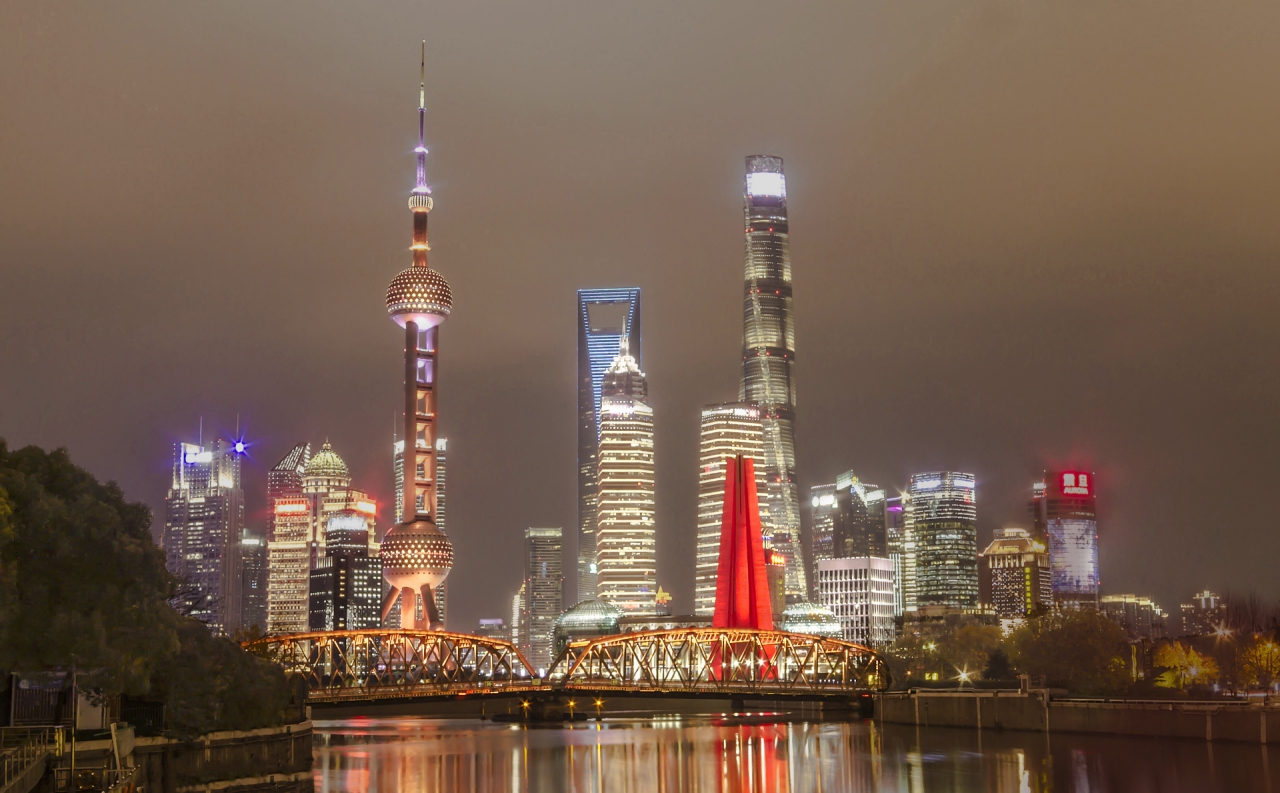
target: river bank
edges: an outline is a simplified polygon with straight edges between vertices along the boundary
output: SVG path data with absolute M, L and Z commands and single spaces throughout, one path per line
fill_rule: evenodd
M 1253 702 L 1213 702 L 1068 698 L 1057 696 L 1046 690 L 997 690 L 943 691 L 915 690 L 877 693 L 875 700 L 875 718 L 886 723 L 993 730 L 1084 733 L 1167 738 L 1195 738 L 1211 741 L 1229 741 L 1261 744 L 1280 743 L 1280 706 Z

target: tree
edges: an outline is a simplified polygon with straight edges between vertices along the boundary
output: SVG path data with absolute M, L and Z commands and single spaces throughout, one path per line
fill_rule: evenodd
M 1014 665 L 1024 673 L 1043 677 L 1052 685 L 1063 686 L 1076 693 L 1089 694 L 1119 693 L 1128 687 L 1131 678 L 1126 669 L 1129 646 L 1123 628 L 1094 609 L 1070 609 L 1028 620 L 1011 634 L 1008 644 Z
M 990 654 L 987 664 L 982 673 L 983 679 L 988 680 L 1008 680 L 1014 678 L 1014 672 L 1007 653 L 1003 647 L 998 647 Z
M 166 600 L 173 585 L 161 552 L 150 536 L 150 511 L 144 504 L 126 502 L 115 483 L 100 484 L 87 472 L 73 465 L 63 448 L 49 453 L 32 446 L 11 453 L 0 439 L 0 490 L 3 502 L 0 539 L 0 671 L 31 671 L 73 667 L 84 672 L 83 683 L 110 693 L 144 694 L 158 662 L 179 648 Z
M 280 666 L 247 653 L 231 639 L 212 637 L 207 626 L 172 609 L 168 601 L 178 590 L 150 533 L 150 513 L 145 505 L 126 502 L 115 483 L 99 484 L 89 473 L 73 465 L 64 449 L 48 453 L 31 446 L 12 453 L 0 438 L 0 673 L 77 669 L 79 685 L 107 696 L 126 694 L 164 700 L 171 728 L 183 737 L 218 729 L 248 729 L 282 723 L 292 693 Z
M 1243 643 L 1240 654 L 1240 682 L 1247 686 L 1254 686 L 1262 688 L 1270 688 L 1280 677 L 1280 645 L 1277 645 L 1274 635 L 1260 634 Z
M 971 624 L 963 624 L 949 634 L 942 637 L 939 643 L 941 655 L 945 662 L 955 670 L 954 675 L 964 675 L 965 681 L 978 678 L 986 667 L 992 654 L 1000 648 L 1003 638 L 1000 628 L 991 625 Z
M 1211 657 L 1205 656 L 1185 644 L 1175 641 L 1161 646 L 1156 650 L 1153 660 L 1154 665 L 1166 669 L 1156 680 L 1156 685 L 1160 687 L 1183 689 L 1192 684 L 1211 684 L 1217 681 L 1220 673 L 1217 662 Z

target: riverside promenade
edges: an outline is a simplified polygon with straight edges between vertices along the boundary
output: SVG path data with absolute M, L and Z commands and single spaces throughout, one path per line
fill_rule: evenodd
M 933 727 L 954 727 L 981 730 L 1010 730 L 1085 733 L 1244 742 L 1259 744 L 1280 743 L 1280 705 L 1253 702 L 1142 700 L 1064 697 L 1042 689 L 943 691 L 914 689 L 875 693 L 875 717 L 883 722 Z

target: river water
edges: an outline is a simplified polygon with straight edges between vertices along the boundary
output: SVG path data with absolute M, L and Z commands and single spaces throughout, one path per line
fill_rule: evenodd
M 526 727 L 465 720 L 380 719 L 316 722 L 315 790 L 324 793 L 343 791 L 398 793 L 441 791 L 605 791 L 623 793 L 694 791 L 756 791 L 854 793 L 890 791 L 912 793 L 988 791 L 1002 793 L 1221 793 L 1280 792 L 1280 747 L 1196 741 L 1011 732 L 1000 733 L 853 722 L 778 722 L 764 718 L 672 717 L 579 723 L 570 727 Z

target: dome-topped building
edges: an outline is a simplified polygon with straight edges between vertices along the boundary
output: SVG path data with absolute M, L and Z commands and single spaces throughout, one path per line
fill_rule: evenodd
M 345 462 L 332 448 L 327 439 L 319 452 L 310 458 L 303 472 L 303 487 L 305 493 L 320 493 L 339 488 L 348 488 L 351 483 L 350 472 Z
M 621 609 L 605 601 L 597 599 L 589 599 L 580 602 L 561 614 L 553 623 L 554 653 L 558 654 L 569 642 L 620 633 L 619 620 L 624 614 Z
M 842 638 L 842 627 L 838 618 L 831 610 L 823 606 L 809 602 L 801 602 L 787 607 L 783 612 L 778 624 L 780 630 L 788 632 L 838 639 Z
M 438 326 L 450 315 L 453 295 L 445 279 L 428 265 L 428 215 L 434 204 L 425 176 L 425 45 L 424 41 L 419 112 L 419 144 L 417 148 L 417 181 L 408 203 L 414 220 L 412 265 L 395 276 L 386 293 L 388 314 L 405 332 L 404 433 L 405 442 L 402 493 L 402 522 L 388 531 L 381 545 L 384 575 L 391 587 L 383 608 L 384 623 L 396 602 L 400 602 L 402 628 L 441 630 L 444 626 L 436 607 L 435 591 L 444 581 L 452 567 L 453 551 L 450 541 L 437 524 L 438 492 L 437 486 L 436 365 Z

